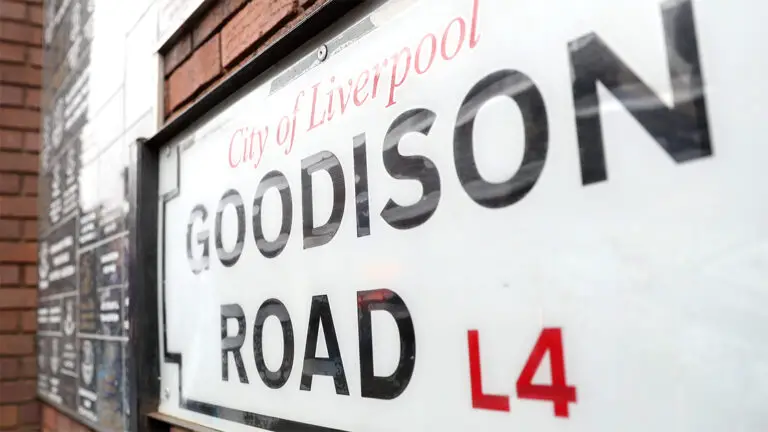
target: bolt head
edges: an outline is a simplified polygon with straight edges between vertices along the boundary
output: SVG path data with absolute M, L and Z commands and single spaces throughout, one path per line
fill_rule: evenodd
M 327 57 L 328 54 L 326 45 L 322 45 L 318 50 L 317 53 L 317 57 L 320 61 L 324 61 Z

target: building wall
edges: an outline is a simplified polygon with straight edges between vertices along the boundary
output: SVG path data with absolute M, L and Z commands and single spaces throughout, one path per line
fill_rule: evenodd
M 36 264 L 38 155 L 40 147 L 40 98 L 42 55 L 42 1 L 0 0 L 0 431 L 16 431 L 39 430 L 40 407 L 35 397 L 36 358 L 34 333 L 36 328 L 37 274 Z
M 1 68 L 0 106 L 14 110 L 7 129 L 0 115 L 2 157 L 0 161 L 0 185 L 4 209 L 11 207 L 9 215 L 0 209 L 0 345 L 0 430 L 25 430 L 18 425 L 58 432 L 91 430 L 75 418 L 43 403 L 42 413 L 34 397 L 36 368 L 34 339 L 37 274 L 35 264 L 38 250 L 35 239 L 39 227 L 41 244 L 52 223 L 51 169 L 68 149 L 77 149 L 76 212 L 80 221 L 125 200 L 124 192 L 102 176 L 124 172 L 127 162 L 127 148 L 139 137 L 147 137 L 269 44 L 286 33 L 308 13 L 329 0 L 208 0 L 183 26 L 186 30 L 177 35 L 163 52 L 157 52 L 167 32 L 168 11 L 196 1 L 174 0 L 103 1 L 87 0 L 0 0 L 3 12 L 16 14 L 12 25 L 30 27 L 24 32 L 3 32 L 0 24 L 0 61 Z M 78 98 L 63 98 L 63 93 L 72 93 L 73 82 L 85 82 Z M 42 166 L 38 206 L 34 202 L 37 191 L 38 149 Z M 31 34 L 28 39 L 6 41 L 6 34 Z M 61 100 L 78 101 L 79 106 L 57 106 Z M 161 429 L 177 432 L 188 432 L 183 428 L 167 426 Z M 14 49 L 6 49 L 6 42 L 13 44 Z M 78 119 L 69 118 L 76 111 Z
M 40 278 L 38 297 L 42 311 L 54 297 L 72 299 L 80 311 L 74 343 L 75 363 L 73 376 L 63 374 L 61 365 L 55 369 L 50 361 L 57 355 L 50 345 L 58 336 L 38 323 L 38 392 L 45 404 L 42 415 L 43 430 L 60 432 L 89 430 L 75 414 L 87 403 L 79 390 L 83 388 L 98 396 L 100 402 L 91 404 L 97 418 L 90 422 L 105 430 L 125 431 L 130 403 L 129 385 L 126 311 L 131 287 L 125 277 L 128 209 L 127 180 L 131 144 L 139 137 L 151 136 L 159 125 L 159 58 L 156 53 L 158 29 L 158 0 L 105 1 L 99 0 L 44 0 L 43 65 L 41 116 L 34 123 L 42 123 L 38 227 L 40 232 Z M 65 285 L 45 277 L 57 268 L 50 256 L 43 261 L 43 245 L 55 245 L 63 236 L 73 236 L 75 245 L 71 249 L 78 271 Z M 108 292 L 110 301 L 120 301 L 120 320 L 106 326 L 99 321 L 102 314 L 100 296 Z M 84 341 L 90 342 L 97 359 L 90 384 L 83 382 L 82 370 Z M 105 276 L 103 256 L 118 252 L 121 258 L 115 261 L 117 281 Z M 70 344 L 73 339 L 60 339 L 58 356 L 63 359 L 62 347 Z M 86 319 L 85 304 L 90 304 Z M 99 355 L 110 360 L 98 360 Z

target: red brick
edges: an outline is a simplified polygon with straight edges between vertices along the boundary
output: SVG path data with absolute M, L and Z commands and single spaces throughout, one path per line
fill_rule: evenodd
M 37 87 L 40 87 L 42 79 L 42 72 L 38 69 L 34 69 L 28 66 L 10 65 L 2 64 L 0 67 L 0 83 L 6 83 L 19 84 Z
M 58 412 L 52 408 L 44 404 L 42 411 L 43 415 L 43 423 L 44 427 L 54 430 L 57 426 L 57 422 Z
M 7 19 L 18 20 L 26 20 L 26 5 L 15 1 L 4 0 L 0 0 L 0 19 L 9 20 Z
M 6 85 L 2 85 L 0 88 L 0 106 L 23 106 L 24 102 L 24 92 L 23 88 L 15 87 Z
M 298 25 L 308 16 L 314 13 L 330 1 L 331 0 L 317 0 L 306 3 L 302 6 L 306 6 L 302 10 L 288 21 L 280 25 L 276 31 L 260 42 L 257 49 L 239 61 L 236 65 L 239 67 L 246 63 L 252 56 L 257 55 L 276 41 L 280 39 L 295 28 Z
M 32 400 L 35 398 L 36 386 L 36 382 L 33 380 L 29 380 L 25 381 L 20 381 L 0 383 L 0 403 L 24 402 Z M 33 336 L 26 336 L 25 338 L 31 340 Z M 0 350 L 2 350 L 3 346 L 0 346 Z
M 170 106 L 169 89 L 169 83 L 167 78 L 164 83 L 163 99 L 164 111 L 165 115 L 166 113 L 166 117 L 168 117 L 168 115 L 172 110 Z
M 37 243 L 14 243 L 0 242 L 0 262 L 11 263 L 36 263 L 37 257 Z M 0 299 L 0 304 L 2 304 L 2 299 Z
M 37 327 L 37 320 L 36 311 L 32 310 L 33 311 L 27 311 L 21 312 L 21 327 L 22 331 L 27 332 L 32 332 L 36 331 Z
M 38 172 L 39 166 L 38 168 L 39 161 L 38 156 L 33 154 L 11 153 L 0 153 L 0 172 L 32 173 L 33 174 Z
M 20 221 L 7 219 L 0 219 L 0 240 L 11 240 L 16 241 L 22 238 L 22 230 Z M 10 283 L 18 283 L 18 277 L 17 275 L 14 282 L 10 282 L 4 278 L 5 274 L 1 269 L 0 271 L 0 285 L 6 285 Z M 3 270 L 6 266 L 0 266 Z M 13 268 L 16 272 L 16 267 L 11 266 Z
M 258 42 L 274 30 L 276 26 L 296 12 L 297 4 L 292 0 L 254 0 L 249 3 L 230 20 L 226 23 L 221 32 L 222 44 L 222 60 L 224 67 L 228 66 L 242 56 Z
M 4 173 L 0 172 L 0 193 L 5 194 L 14 194 L 18 193 L 21 189 L 21 176 L 16 174 Z
M 19 355 L 30 354 L 34 352 L 34 337 L 33 333 L 28 335 L 0 335 L 0 355 Z M 3 384 L 0 384 L 0 403 L 2 403 L 4 394 L 3 388 Z
M 37 217 L 37 201 L 35 197 L 18 197 L 0 196 L 0 216 L 6 217 L 8 216 L 12 217 L 31 218 Z
M 73 423 L 71 419 L 65 415 L 59 414 L 57 417 L 57 421 L 56 430 L 63 432 L 72 432 Z
M 0 130 L 0 149 L 18 150 L 22 148 L 23 136 L 21 132 L 15 131 L 4 130 Z
M 41 5 L 36 5 L 28 7 L 28 17 L 31 22 L 39 25 L 43 25 L 43 10 Z
M 39 152 L 40 148 L 40 134 L 36 132 L 24 132 L 24 148 L 30 151 Z
M 4 429 L 14 427 L 18 425 L 18 408 L 14 405 L 7 406 L 0 406 L 0 429 Z
M 35 308 L 37 301 L 37 291 L 32 289 L 0 289 L 0 309 L 26 309 Z
M 40 404 L 36 401 L 20 405 L 19 406 L 19 425 L 25 425 L 36 424 L 40 421 L 41 409 Z
M 14 265 L 0 265 L 0 286 L 17 286 L 20 282 L 20 276 L 19 267 Z
M 36 287 L 38 282 L 38 273 L 36 265 L 28 265 L 24 267 L 24 283 L 28 286 Z
M 37 176 L 32 175 L 28 175 L 23 177 L 22 182 L 22 192 L 24 195 L 35 196 L 37 195 L 38 187 L 38 180 Z
M 31 110 L 15 108 L 0 108 L 0 127 L 4 126 L 8 127 L 28 129 L 39 129 L 41 120 L 39 112 Z
M 191 57 L 181 65 L 178 69 L 173 72 L 168 80 L 168 95 L 170 108 L 174 108 L 182 103 L 190 97 L 200 88 L 214 79 L 221 72 L 220 49 L 219 35 L 217 34 L 193 53 Z
M 19 327 L 20 316 L 20 312 L 10 311 L 5 311 L 0 314 L 0 332 L 6 332 L 17 331 Z
M 41 67 L 43 63 L 43 52 L 41 48 L 29 47 L 28 50 L 28 59 L 31 65 Z
M 22 236 L 22 230 L 20 221 L 14 220 L 0 219 L 0 240 L 19 240 Z M 3 280 L 4 273 L 0 270 L 0 285 L 9 283 Z M 15 270 L 17 267 L 11 267 Z
M 206 12 L 202 19 L 192 31 L 192 46 L 196 48 L 206 41 L 209 36 L 219 29 L 224 22 L 228 18 L 245 4 L 248 0 L 229 0 L 223 1 L 215 2 L 214 6 Z
M 25 59 L 25 48 L 22 46 L 0 42 L 0 61 L 8 62 L 23 63 Z
M 18 358 L 0 358 L 0 381 L 16 380 L 20 377 L 20 373 L 19 362 Z
M 25 105 L 28 107 L 39 109 L 40 107 L 41 95 L 39 90 L 35 89 L 27 89 L 25 95 Z
M 37 221 L 31 220 L 29 221 L 23 221 L 22 226 L 22 235 L 23 239 L 28 240 L 36 240 L 38 235 Z
M 191 38 L 191 34 L 185 34 L 176 42 L 164 56 L 164 69 L 166 77 L 175 69 L 189 56 L 192 50 Z
M 35 378 L 37 375 L 37 359 L 34 355 L 29 357 L 25 357 L 21 359 L 20 367 L 19 372 L 19 377 L 24 378 Z
M 3 22 L 3 24 L 0 28 L 0 39 L 11 42 L 25 43 L 32 45 L 40 45 L 42 41 L 42 30 L 39 28 L 25 23 L 7 22 Z

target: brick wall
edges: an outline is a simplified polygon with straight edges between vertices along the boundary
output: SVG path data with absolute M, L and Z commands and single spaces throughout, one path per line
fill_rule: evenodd
M 37 294 L 36 244 L 37 190 L 38 155 L 40 146 L 40 101 L 42 50 L 42 0 L 0 0 L 0 431 L 40 430 L 40 406 L 36 399 L 36 369 L 35 342 Z
M 91 429 L 84 426 L 71 419 L 50 406 L 44 405 L 43 408 L 43 414 L 42 429 L 37 429 L 43 432 L 91 432 Z
M 292 29 L 303 17 L 329 0 L 216 0 L 164 54 L 165 94 L 165 118 L 169 119 L 193 102 L 208 89 L 214 86 L 243 63 L 259 53 L 273 41 Z

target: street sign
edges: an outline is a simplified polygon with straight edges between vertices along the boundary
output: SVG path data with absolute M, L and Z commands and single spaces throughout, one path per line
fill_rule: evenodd
M 327 35 L 253 83 L 174 140 L 160 152 L 158 229 L 162 335 L 162 413 L 220 430 L 338 431 L 760 431 L 768 427 L 768 350 L 765 343 L 768 266 L 767 146 L 768 66 L 756 41 L 765 34 L 766 7 L 746 0 L 722 1 L 546 0 L 425 0 L 366 6 L 371 14 L 343 24 L 342 35 L 363 24 L 376 27 L 343 48 L 317 52 L 338 33 Z M 289 81 L 279 79 L 298 59 L 316 58 L 310 68 Z

